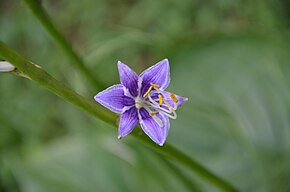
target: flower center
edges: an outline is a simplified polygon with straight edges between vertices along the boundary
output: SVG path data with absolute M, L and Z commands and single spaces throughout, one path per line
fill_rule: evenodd
M 144 106 L 144 102 L 142 98 L 138 97 L 136 97 L 135 102 L 135 107 L 138 109 L 142 108 Z

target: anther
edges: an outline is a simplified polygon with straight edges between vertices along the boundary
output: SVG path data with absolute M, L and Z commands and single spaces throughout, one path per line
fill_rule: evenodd
M 154 111 L 152 111 L 148 114 L 151 116 L 153 116 L 159 113 L 160 112 Z
M 158 89 L 160 88 L 160 85 L 156 84 L 153 84 L 151 81 L 150 85 L 155 88 Z
M 160 87 L 160 85 L 152 83 L 151 81 L 150 84 L 151 85 L 148 89 L 147 92 L 142 96 L 145 97 L 149 94 L 152 89 L 152 88 L 159 89 Z
M 169 94 L 169 95 L 172 100 L 176 103 L 178 102 L 178 100 L 176 96 L 172 93 Z
M 152 84 L 147 91 L 143 96 L 144 97 L 145 97 L 149 94 L 153 87 Z
M 161 94 L 158 94 L 159 103 L 160 107 L 163 103 L 163 98 Z

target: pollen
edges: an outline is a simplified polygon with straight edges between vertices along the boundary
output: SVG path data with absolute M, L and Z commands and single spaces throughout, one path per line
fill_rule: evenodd
M 169 94 L 169 95 L 172 100 L 176 103 L 178 102 L 178 100 L 176 96 L 172 93 Z
M 161 94 L 158 94 L 159 103 L 160 107 L 163 103 L 163 98 Z
M 147 92 L 142 96 L 145 97 L 149 94 L 153 87 L 152 85 L 148 88 Z
M 153 88 L 159 89 L 160 87 L 160 85 L 156 84 L 155 84 L 151 82 L 152 83 L 150 83 Z
M 159 113 L 160 112 L 154 111 L 152 111 L 148 114 L 151 116 L 153 116 Z

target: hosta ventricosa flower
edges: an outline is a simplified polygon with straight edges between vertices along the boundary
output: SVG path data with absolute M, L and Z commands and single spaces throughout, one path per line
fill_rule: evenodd
M 169 118 L 176 119 L 176 108 L 188 99 L 169 92 L 165 91 L 170 81 L 170 74 L 169 63 L 167 59 L 165 59 L 146 70 L 138 76 L 137 74 L 126 65 L 118 61 L 118 67 L 121 84 L 114 85 L 99 93 L 95 96 L 95 100 L 112 111 L 121 114 L 120 118 L 118 138 L 124 137 L 131 132 L 138 123 L 140 123 L 142 129 L 154 142 L 162 146 L 166 139 L 170 127 Z

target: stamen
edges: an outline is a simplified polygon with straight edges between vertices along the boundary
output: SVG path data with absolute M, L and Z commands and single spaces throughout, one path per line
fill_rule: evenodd
M 163 124 L 161 119 L 155 115 L 152 116 L 152 117 L 157 124 L 161 127 L 163 127 Z M 148 107 L 146 106 L 144 106 L 144 109 L 147 110 L 147 111 L 149 114 L 151 116 L 150 114 L 154 111 L 150 111 L 152 110 Z
M 149 94 L 152 89 L 152 88 L 159 89 L 160 87 L 161 86 L 157 84 L 153 84 L 151 81 L 150 85 L 152 85 L 148 88 L 147 92 L 142 96 L 145 97 Z
M 170 118 L 175 119 L 177 118 L 177 115 L 175 111 L 176 110 L 178 106 L 177 105 L 178 101 L 177 97 L 173 93 L 169 93 L 169 97 L 174 101 L 173 103 L 174 106 L 171 106 L 172 104 L 168 104 L 170 103 L 164 98 L 163 97 L 163 93 L 160 89 L 151 90 L 156 87 L 156 84 L 150 83 L 151 85 L 148 89 L 148 90 L 143 96 L 143 97 L 147 97 L 149 100 L 145 101 L 147 100 L 144 101 L 144 105 L 142 105 L 147 111 L 149 114 L 159 126 L 163 126 L 162 120 L 155 114 L 159 114 L 158 113 L 166 116 Z M 157 93 L 158 99 L 158 101 L 153 99 L 151 96 L 155 93 Z M 160 87 L 158 84 L 157 87 L 159 86 Z
M 176 103 L 178 102 L 178 100 L 176 96 L 172 93 L 169 94 L 169 95 L 172 100 Z
M 173 105 L 174 103 L 174 107 L 173 107 L 165 100 L 164 99 L 165 107 L 166 105 L 171 112 L 176 110 L 177 108 L 177 103 L 174 102 Z
M 172 119 L 176 119 L 177 117 L 176 113 L 177 112 L 173 111 L 173 115 L 172 115 L 169 113 L 167 113 L 162 111 L 159 113 L 163 114 Z
M 174 108 L 170 106 L 170 104 L 164 100 L 164 104 L 162 104 L 168 108 L 169 109 L 166 109 L 162 107 L 151 98 L 149 94 L 148 96 L 149 100 L 153 103 L 148 102 L 149 106 L 156 110 L 160 113 L 165 115 L 173 119 L 176 119 L 177 117 L 177 115 Z M 145 106 L 144 108 L 146 109 Z M 155 117 L 154 115 L 153 118 Z M 153 101 L 155 102 L 152 102 Z
M 154 111 L 152 111 L 148 114 L 151 116 L 158 114 L 160 112 Z
M 161 107 L 157 102 L 153 100 L 150 94 L 148 96 L 150 102 L 148 102 L 148 104 L 156 109 L 162 110 L 163 111 L 167 113 L 172 113 L 172 111 L 166 109 Z M 171 107 L 169 103 L 165 100 L 163 100 L 165 106 L 169 109 L 169 107 Z M 173 109 L 175 110 L 174 107 Z
M 155 88 L 158 89 L 160 88 L 160 85 L 156 84 L 153 84 L 151 81 L 150 85 Z
M 164 102 L 166 107 L 168 107 L 168 108 L 170 111 L 171 112 L 164 114 L 173 119 L 175 119 L 177 118 L 177 115 L 175 111 L 177 106 L 175 102 L 174 105 L 176 106 L 172 107 L 166 100 Z M 172 112 L 173 115 L 171 115 Z
M 161 94 L 158 94 L 159 102 L 160 107 L 163 103 L 163 98 Z
M 153 86 L 151 85 L 147 91 L 143 96 L 144 97 L 145 97 L 149 94 L 152 89 Z
M 151 102 L 155 105 L 158 106 L 158 103 L 152 99 L 151 95 L 149 93 L 148 97 Z

